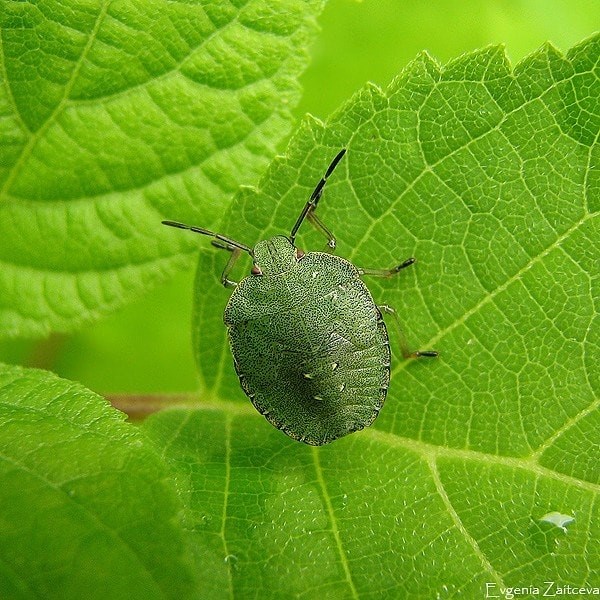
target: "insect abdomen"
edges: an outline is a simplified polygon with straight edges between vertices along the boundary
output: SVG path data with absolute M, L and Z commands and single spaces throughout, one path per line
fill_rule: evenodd
M 314 445 L 321 445 L 368 425 L 375 419 L 384 401 L 389 381 L 389 345 L 384 323 L 365 285 L 356 277 L 330 288 L 325 295 L 314 296 L 301 289 L 277 312 L 231 325 L 229 335 L 236 368 L 244 390 L 256 407 L 269 421 L 295 439 Z

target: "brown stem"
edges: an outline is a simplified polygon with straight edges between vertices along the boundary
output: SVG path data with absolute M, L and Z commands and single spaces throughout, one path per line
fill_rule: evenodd
M 112 405 L 112 406 L 128 415 L 129 419 L 134 420 L 141 420 L 151 414 L 166 408 L 192 408 L 198 405 L 198 395 L 193 393 L 187 393 L 185 394 L 109 394 L 104 396 Z

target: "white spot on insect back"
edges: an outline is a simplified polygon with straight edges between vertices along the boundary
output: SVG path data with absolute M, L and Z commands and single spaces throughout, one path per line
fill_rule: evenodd
M 319 272 L 317 271 L 313 271 L 312 274 L 312 278 L 314 279 L 318 276 Z

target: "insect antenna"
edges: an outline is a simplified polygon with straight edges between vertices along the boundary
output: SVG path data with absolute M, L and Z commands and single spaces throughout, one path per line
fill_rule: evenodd
M 318 203 L 328 179 L 346 152 L 344 147 L 335 157 L 327 169 L 325 175 L 321 178 L 304 207 L 293 228 L 290 235 L 290 240 L 295 246 L 295 238 L 298 230 L 305 218 L 312 220 L 316 227 L 325 233 L 329 238 L 331 247 L 335 247 L 335 239 L 317 217 L 313 214 L 317 207 Z
M 179 222 L 167 220 L 163 220 L 162 224 L 173 227 L 187 230 L 214 238 L 216 240 L 224 242 L 226 245 L 238 248 L 252 255 L 252 249 L 249 247 L 227 237 L 203 228 L 187 225 Z

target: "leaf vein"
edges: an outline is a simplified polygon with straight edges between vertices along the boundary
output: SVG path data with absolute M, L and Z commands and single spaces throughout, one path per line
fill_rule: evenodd
M 352 598 L 359 599 L 358 593 L 354 584 L 350 570 L 346 553 L 343 547 L 335 515 L 320 462 L 319 455 L 319 448 L 311 447 L 313 459 L 317 480 L 322 493 L 323 499 L 331 525 L 331 529 L 337 548 L 341 563 Z
M 0 197 L 3 197 L 6 191 L 10 189 L 14 181 L 27 161 L 38 141 L 41 137 L 55 120 L 57 116 L 64 108 L 68 102 L 68 97 L 76 82 L 82 65 L 92 46 L 100 27 L 106 16 L 110 0 L 103 0 L 95 22 L 86 44 L 77 60 L 74 64 L 70 79 L 64 87 L 62 97 L 52 112 L 38 130 L 32 133 L 27 143 L 24 147 L 18 159 L 13 166 L 0 191 Z
M 430 457 L 428 464 L 437 491 L 448 513 L 457 529 L 471 547 L 475 556 L 479 559 L 483 567 L 494 579 L 501 589 L 506 587 L 500 575 L 492 565 L 479 546 L 477 542 L 468 531 L 453 506 L 447 494 L 442 482 L 434 459 Z

